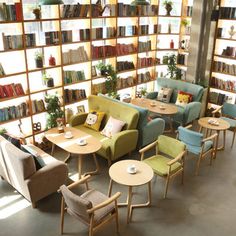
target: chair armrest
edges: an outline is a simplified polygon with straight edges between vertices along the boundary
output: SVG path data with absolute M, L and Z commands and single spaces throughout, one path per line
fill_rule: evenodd
M 202 104 L 199 102 L 190 102 L 192 103 L 188 103 L 185 108 L 184 113 L 184 118 L 185 124 L 187 124 L 193 121 L 194 120 L 199 118 L 200 113 Z
M 90 209 L 87 210 L 87 213 L 90 214 L 95 212 L 95 211 L 100 209 L 110 204 L 115 201 L 117 201 L 118 197 L 119 198 L 121 194 L 122 193 L 118 192 L 103 202 Z
M 209 137 L 202 140 L 203 143 L 210 140 L 216 139 L 218 135 L 216 132 L 215 134 L 214 134 Z
M 74 126 L 76 126 L 84 123 L 87 117 L 88 113 L 80 113 L 82 114 L 77 114 L 71 117 L 69 124 L 69 125 L 73 127 Z
M 178 156 L 167 163 L 167 165 L 171 166 L 172 165 L 182 159 L 186 152 L 186 150 L 182 152 L 178 155 Z
M 147 94 L 146 97 L 146 98 L 151 99 L 156 99 L 158 94 L 158 92 L 151 92 Z
M 189 129 L 192 128 L 192 124 L 188 125 L 183 128 Z
M 220 112 L 223 106 L 223 105 L 217 108 L 213 111 L 212 112 L 214 118 L 216 116 L 214 115 L 218 112 Z
M 152 148 L 157 146 L 158 142 L 158 140 L 154 141 L 154 142 L 139 150 L 139 152 L 141 155 L 141 162 L 144 158 L 144 153 Z

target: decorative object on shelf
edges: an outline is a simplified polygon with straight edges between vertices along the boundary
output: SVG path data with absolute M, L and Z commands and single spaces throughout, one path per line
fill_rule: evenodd
M 43 81 L 44 85 L 46 85 L 48 87 L 54 87 L 54 82 L 53 78 L 45 73 L 44 72 L 42 79 L 43 77 Z
M 140 91 L 140 93 L 141 97 L 145 98 L 147 94 L 147 89 L 144 87 L 142 87 Z
M 168 0 L 165 0 L 163 3 L 164 8 L 165 6 L 166 11 L 166 15 L 168 16 L 172 15 L 170 14 L 173 8 L 173 2 Z
M 77 106 L 77 109 L 78 113 L 85 113 L 85 109 L 84 105 L 79 105 L 81 106 Z
M 38 51 L 38 52 L 35 53 L 35 62 L 36 68 L 43 68 L 43 54 L 42 53 Z
M 5 74 L 5 72 L 3 67 L 1 63 L 0 64 L 0 76 L 6 75 Z
M 168 33 L 171 34 L 171 23 L 168 23 Z
M 64 4 L 62 0 L 41 0 L 40 3 L 40 5 L 53 5 Z
M 96 77 L 97 76 L 96 67 L 97 66 L 92 66 L 91 71 L 91 73 L 92 77 Z
M 57 118 L 56 121 L 59 134 L 60 133 L 64 133 L 64 118 Z
M 57 127 L 57 119 L 59 118 L 63 118 L 63 111 L 62 111 L 60 102 L 58 94 L 54 94 L 52 95 L 46 95 L 45 98 L 47 113 L 48 113 L 47 122 L 46 128 L 48 129 L 52 128 Z
M 150 5 L 150 2 L 149 2 L 145 0 L 135 0 L 132 2 L 131 3 L 132 6 L 145 5 Z
M 56 65 L 56 61 L 55 57 L 54 57 L 51 55 L 50 54 L 49 61 L 49 65 L 51 66 L 55 66 Z
M 40 6 L 38 7 L 37 7 L 33 9 L 33 13 L 35 17 L 35 19 L 41 19 L 41 10 Z
M 65 114 L 67 124 L 68 123 L 69 123 L 71 118 L 74 114 L 73 110 L 71 109 L 73 108 L 67 108 Z
M 235 29 L 235 28 L 233 24 L 230 28 L 229 32 L 230 38 L 231 39 L 232 39 L 236 32 L 234 29 Z
M 111 64 L 109 64 L 105 65 L 105 64 L 101 62 L 96 66 L 97 68 L 101 73 L 101 75 L 105 77 L 106 79 L 105 83 L 106 91 L 110 97 L 117 98 L 117 75 L 115 70 Z
M 33 123 L 33 131 L 41 131 L 41 129 L 42 127 L 40 122 L 35 122 L 37 123 Z
M 174 49 L 174 42 L 172 38 L 170 44 L 170 49 Z
M 177 62 L 177 58 L 175 54 L 171 54 L 173 55 L 168 56 L 168 64 L 167 62 L 168 70 L 167 68 L 168 73 L 165 75 L 167 76 L 169 75 L 171 79 L 181 80 L 182 73 L 180 69 L 176 66 Z

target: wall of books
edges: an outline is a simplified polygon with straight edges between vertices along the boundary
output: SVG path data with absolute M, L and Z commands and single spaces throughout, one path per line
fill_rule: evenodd
M 46 127 L 47 112 L 44 97 L 48 95 L 57 93 L 60 97 L 61 105 L 66 117 L 79 111 L 84 107 L 87 111 L 87 99 L 88 94 L 106 93 L 105 84 L 105 79 L 99 72 L 96 67 L 100 62 L 113 65 L 117 72 L 118 78 L 118 93 L 122 96 L 134 96 L 142 89 L 153 90 L 156 78 L 167 74 L 166 57 L 175 54 L 179 66 L 186 69 L 189 44 L 192 8 L 193 0 L 173 0 L 171 14 L 167 14 L 164 4 L 164 0 L 151 0 L 149 6 L 131 6 L 131 0 L 64 0 L 64 5 L 45 5 L 39 6 L 39 0 L 14 0 L 4 1 L 0 0 L 0 7 L 0 126 L 15 134 L 21 133 L 32 142 L 40 142 Z
M 210 86 L 209 101 L 208 108 L 212 109 L 223 104 L 224 102 L 235 103 L 236 101 L 236 0 L 222 0 L 218 2 L 220 6 L 219 11 L 219 19 L 217 25 L 215 40 L 215 46 L 212 64 L 212 70 L 210 82 Z

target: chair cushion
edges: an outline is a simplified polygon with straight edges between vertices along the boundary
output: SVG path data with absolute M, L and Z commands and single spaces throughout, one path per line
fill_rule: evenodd
M 98 191 L 93 189 L 94 190 L 90 190 L 81 195 L 81 198 L 83 198 L 92 203 L 93 208 L 94 207 L 99 204 L 103 202 L 108 199 L 108 197 L 102 193 Z M 96 211 L 94 216 L 95 224 L 97 224 L 105 217 L 109 214 L 115 209 L 115 205 L 114 202 Z
M 169 165 L 168 167 L 167 163 L 172 160 L 168 158 L 161 155 L 157 155 L 153 156 L 144 160 L 144 162 L 150 166 L 156 174 L 162 176 L 166 176 L 168 173 Z M 181 168 L 181 164 L 178 162 L 174 164 L 173 164 L 171 168 L 171 172 L 174 172 L 180 168 Z
M 99 131 L 102 121 L 105 115 L 105 113 L 103 112 L 91 111 L 87 116 L 86 120 L 84 124 L 85 127 L 98 131 Z
M 186 107 L 188 103 L 192 101 L 193 94 L 192 96 L 192 94 L 181 91 L 179 91 L 177 96 L 176 103 L 174 104 L 184 107 Z
M 229 117 L 219 117 L 222 119 L 228 122 L 229 123 L 231 128 L 235 128 L 236 126 L 236 120 L 228 118 Z
M 172 88 L 162 88 L 158 91 L 157 100 L 159 101 L 169 103 L 170 101 L 173 90 Z
M 201 151 L 201 147 L 199 146 L 192 145 L 190 144 L 186 144 L 187 150 L 192 153 L 198 155 L 199 155 Z M 204 146 L 204 150 L 203 151 L 205 152 L 212 148 L 213 147 L 213 143 L 210 139 L 209 141 L 206 141 Z

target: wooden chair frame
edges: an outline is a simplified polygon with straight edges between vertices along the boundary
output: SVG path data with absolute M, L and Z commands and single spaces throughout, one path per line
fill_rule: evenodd
M 212 163 L 216 150 L 217 146 L 216 148 L 216 141 L 218 134 L 216 133 L 202 140 L 202 144 L 200 153 L 198 159 L 195 171 L 195 175 L 198 175 L 200 164 L 201 160 L 205 159 L 208 154 L 211 153 L 210 160 L 210 165 L 212 165 Z M 213 142 L 213 147 L 207 151 L 205 152 L 204 153 L 205 142 L 212 140 Z M 183 128 L 189 129 L 193 126 L 191 125 L 189 125 Z M 178 129 L 176 132 L 177 134 L 176 138 L 178 139 L 179 134 Z
M 184 179 L 184 158 L 186 151 L 185 149 L 184 151 L 179 154 L 178 156 L 171 160 L 167 163 L 168 167 L 168 172 L 166 176 L 159 176 L 161 177 L 165 177 L 166 179 L 164 195 L 164 199 L 166 198 L 169 185 L 170 180 L 179 174 L 182 173 L 182 176 L 181 181 L 183 185 Z M 139 152 L 141 155 L 141 161 L 145 160 L 144 159 L 145 152 L 155 147 L 156 147 L 156 155 L 160 154 L 159 153 L 158 146 L 158 140 L 156 140 L 156 141 L 139 150 Z M 180 162 L 181 163 L 181 167 L 173 172 L 171 169 L 173 165 L 173 164 L 178 163 L 176 162 Z M 153 172 L 157 175 L 159 175 L 155 173 L 156 172 Z
M 236 132 L 236 127 L 234 128 L 229 128 L 229 130 L 233 132 L 233 135 L 231 147 L 232 149 L 235 140 Z M 214 118 L 216 114 L 216 113 L 221 111 L 221 110 L 223 107 L 223 105 L 219 107 L 212 112 L 213 116 Z M 233 120 L 236 120 L 234 117 L 229 116 L 225 114 L 220 113 L 222 117 L 223 116 L 224 116 Z M 225 131 L 224 134 L 225 136 Z M 225 141 L 225 138 L 224 139 Z
M 81 219 L 82 222 L 89 226 L 89 236 L 93 236 L 94 232 L 95 232 L 102 226 L 108 222 L 115 218 L 116 222 L 116 228 L 117 234 L 119 231 L 119 223 L 117 199 L 118 199 L 122 193 L 118 192 L 112 196 L 105 201 L 87 210 L 87 212 L 90 216 L 90 221 L 89 223 Z M 100 222 L 101 223 L 95 225 L 94 219 L 95 213 L 98 210 L 112 203 L 113 201 L 115 204 L 115 210 L 111 214 L 104 218 L 104 220 Z M 60 230 L 60 234 L 63 234 L 64 222 L 64 216 L 66 211 L 67 213 L 67 207 L 64 199 L 62 195 L 61 208 L 61 217 Z M 88 179 L 92 176 L 88 175 L 73 183 L 68 186 L 67 185 L 68 189 L 71 189 L 81 184 L 85 184 L 86 188 L 86 190 L 89 190 L 88 181 Z M 62 192 L 59 189 L 58 192 Z

